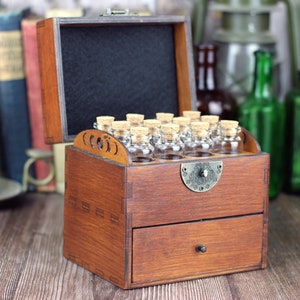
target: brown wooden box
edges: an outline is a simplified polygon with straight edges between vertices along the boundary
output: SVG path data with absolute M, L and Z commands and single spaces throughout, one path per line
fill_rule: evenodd
M 192 109 L 195 98 L 192 55 L 189 22 L 186 18 L 178 17 L 152 17 L 147 18 L 131 17 L 88 19 L 49 19 L 38 24 L 39 46 L 46 126 L 46 138 L 48 142 L 74 141 L 74 145 L 66 148 L 66 183 L 64 217 L 64 256 L 103 278 L 122 288 L 127 289 L 263 268 L 267 266 L 268 201 L 269 155 L 261 152 L 259 146 L 250 134 L 243 129 L 241 135 L 244 142 L 244 153 L 237 155 L 216 155 L 204 158 L 186 158 L 175 161 L 156 161 L 148 163 L 132 163 L 127 151 L 120 143 L 107 133 L 90 129 L 96 116 L 115 109 L 114 98 L 117 102 L 115 113 L 120 119 L 128 112 L 141 112 L 152 118 L 155 111 L 172 111 L 179 116 L 184 109 Z M 92 75 L 86 65 L 90 59 L 97 69 L 102 67 L 101 60 L 107 60 L 121 68 L 113 71 L 102 68 L 102 72 L 109 72 L 104 77 L 118 77 L 119 73 L 123 74 L 123 64 L 127 64 L 126 69 L 136 69 L 135 58 L 129 64 L 114 51 L 125 51 L 130 57 L 132 49 L 123 50 L 124 38 L 117 35 L 120 30 L 128 43 L 136 43 L 127 35 L 126 30 L 133 34 L 141 25 L 143 34 L 138 34 L 137 43 L 142 43 L 144 38 L 151 40 L 152 48 L 167 40 L 159 50 L 170 49 L 161 55 L 168 60 L 157 83 L 153 78 L 152 72 L 160 71 L 161 60 L 146 53 L 151 45 L 141 46 L 141 54 L 135 53 L 133 57 L 141 55 L 138 65 L 145 56 L 148 60 L 146 69 L 141 69 L 139 75 L 144 74 L 147 80 L 132 93 L 133 80 L 124 85 L 117 79 L 117 89 L 131 90 L 119 102 L 113 88 L 103 92 L 109 84 L 100 85 L 104 79 L 94 68 Z M 95 44 L 100 44 L 104 47 L 115 47 L 102 38 L 102 33 L 106 39 L 115 38 L 116 48 L 97 56 L 102 50 Z M 196 184 L 197 192 L 187 184 L 186 176 Z M 74 55 L 71 50 L 79 43 L 82 48 Z M 173 78 L 160 84 L 163 74 Z M 204 169 L 208 171 L 207 178 L 200 175 Z M 76 66 L 81 57 L 85 63 Z M 144 84 L 150 84 L 154 83 L 149 90 Z M 94 44 L 95 32 L 99 38 Z M 91 51 L 91 44 L 98 49 Z M 149 68 L 157 63 L 158 68 Z M 124 72 L 130 76 L 136 73 Z M 130 97 L 136 98 L 133 104 Z M 174 66 L 169 69 L 170 62 Z
M 189 19 L 180 16 L 158 17 L 123 17 L 73 18 L 55 18 L 42 21 L 38 24 L 39 57 L 41 72 L 45 126 L 45 138 L 47 143 L 71 142 L 80 131 L 90 128 L 98 115 L 112 115 L 119 119 L 124 119 L 127 112 L 144 113 L 146 118 L 154 118 L 157 111 L 167 111 L 177 114 L 190 109 L 195 101 L 195 86 L 190 27 Z

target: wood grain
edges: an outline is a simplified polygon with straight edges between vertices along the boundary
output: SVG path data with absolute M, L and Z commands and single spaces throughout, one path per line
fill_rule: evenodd
M 132 163 L 131 158 L 126 148 L 119 140 L 115 138 L 111 135 L 105 132 L 98 130 L 86 130 L 81 132 L 75 137 L 74 142 L 74 147 L 78 148 L 101 157 L 106 158 L 124 165 L 128 165 Z
M 195 86 L 191 86 L 190 83 L 195 81 L 193 72 L 189 72 L 190 69 L 194 69 L 194 63 L 188 53 L 192 53 L 192 49 L 188 48 L 191 44 L 191 34 L 189 30 L 190 28 L 184 23 L 180 24 L 176 24 L 174 27 L 175 51 L 176 59 L 177 80 L 178 90 L 178 95 L 179 115 L 182 115 L 183 110 L 192 110 L 191 103 L 195 103 L 196 99 L 194 99 L 195 90 Z
M 268 182 L 265 177 L 265 172 L 269 167 L 269 156 L 265 154 L 224 157 L 222 161 L 222 174 L 217 184 L 211 189 L 203 193 L 197 193 L 190 190 L 182 183 L 180 172 L 182 161 L 160 164 L 133 165 L 125 166 L 72 146 L 66 150 L 66 179 L 64 229 L 64 256 L 122 288 L 126 289 L 208 276 L 237 272 L 243 270 L 258 269 L 266 266 L 267 230 L 266 202 L 268 190 Z M 203 267 L 202 259 L 192 266 L 184 262 L 192 257 L 184 255 L 186 248 L 180 246 L 181 252 L 163 257 L 157 255 L 169 250 L 178 228 L 179 238 L 186 238 L 177 242 L 181 245 L 193 245 L 197 233 L 215 235 L 216 228 L 203 225 L 215 222 L 219 232 L 214 243 L 210 244 L 215 256 L 205 255 L 208 259 Z M 224 231 L 220 232 L 222 226 L 218 226 L 220 218 L 240 217 L 240 224 L 235 220 L 235 226 L 224 226 Z M 220 246 L 222 237 L 231 236 L 230 246 L 222 250 Z M 243 221 L 255 214 L 260 217 L 253 220 L 253 227 Z M 237 255 L 228 252 L 243 252 L 243 262 L 239 264 Z M 234 246 L 243 241 L 249 243 L 249 252 L 246 246 L 239 248 Z M 191 236 L 185 234 L 179 229 L 183 227 L 192 232 Z M 149 250 L 142 247 L 149 241 L 153 243 Z M 218 257 L 227 257 L 227 264 L 218 260 Z M 149 261 L 154 252 L 157 264 Z M 199 159 L 191 163 L 207 161 Z M 167 228 L 173 228 L 169 231 L 163 231 Z
M 190 25 L 190 19 L 184 16 L 144 17 L 127 17 L 125 16 L 121 18 L 117 17 L 105 17 L 99 18 L 95 17 L 83 18 L 61 18 L 47 19 L 39 22 L 37 27 L 38 33 L 38 43 L 43 103 L 43 109 L 45 121 L 45 136 L 47 143 L 71 142 L 74 136 L 69 134 L 70 128 L 67 127 L 72 117 L 70 109 L 67 103 L 74 99 L 65 99 L 66 87 L 63 81 L 67 78 L 65 67 L 63 69 L 62 54 L 62 49 L 66 41 L 62 38 L 61 31 L 62 27 L 76 28 L 87 27 L 91 30 L 96 27 L 103 26 L 108 27 L 121 24 L 128 25 L 156 25 L 169 24 L 173 25 L 175 49 L 174 48 L 176 74 L 169 74 L 177 79 L 177 94 L 172 101 L 175 100 L 178 105 L 178 114 L 182 114 L 182 110 L 188 110 L 192 109 L 192 105 L 196 100 L 194 73 L 194 68 L 191 45 L 192 41 Z M 121 113 L 127 113 L 132 100 L 125 97 L 120 108 Z M 144 89 L 137 89 L 138 95 L 133 95 L 137 98 L 144 98 Z M 101 102 L 93 103 L 100 107 L 106 105 L 105 100 L 100 98 Z M 97 76 L 90 75 L 89 80 L 95 80 L 97 85 Z M 88 94 L 83 96 L 91 101 L 93 99 Z M 99 36 L 99 42 L 101 45 L 101 36 Z M 76 61 L 72 62 L 76 67 Z M 77 118 L 75 122 L 81 122 Z M 83 130 L 88 128 L 79 127 Z M 126 65 L 126 61 L 121 63 Z M 82 113 L 77 111 L 77 115 Z M 130 76 L 131 72 L 129 72 L 127 75 Z M 153 98 L 156 97 L 154 92 Z M 131 68 L 136 69 L 132 65 Z M 73 97 L 76 97 L 76 92 Z
M 162 226 L 142 228 L 133 230 L 133 282 L 151 281 L 160 280 L 174 280 L 183 276 L 193 278 L 211 276 L 211 274 L 218 274 L 231 273 L 243 270 L 256 269 L 261 266 L 261 259 L 263 217 L 262 214 L 243 217 L 228 218 L 222 219 Z M 198 244 L 204 245 L 206 249 L 203 253 L 195 250 Z
M 21 197 L 7 203 L 0 203 L 0 299 L 18 300 L 23 299 L 73 299 L 108 299 L 112 300 L 133 299 L 145 300 L 149 299 L 172 300 L 177 299 L 182 300 L 191 299 L 195 300 L 260 299 L 264 300 L 285 299 L 293 300 L 299 299 L 300 283 L 300 197 L 282 194 L 270 202 L 269 241 L 269 254 L 268 265 L 267 269 L 187 281 L 132 290 L 122 290 L 88 271 L 64 258 L 62 254 L 63 234 L 63 197 L 55 193 L 27 193 Z
M 263 212 L 263 199 L 267 197 L 268 187 L 267 183 L 264 178 L 264 169 L 268 169 L 268 155 L 263 155 L 232 157 L 222 158 L 223 164 L 223 169 L 221 177 L 217 184 L 211 189 L 203 193 L 196 193 L 190 190 L 182 183 L 180 173 L 180 162 L 168 163 L 143 167 L 131 168 L 128 170 L 127 181 L 131 182 L 132 196 L 128 204 L 129 208 L 133 215 L 132 220 L 134 227 L 143 226 L 149 226 L 155 224 L 182 222 L 203 219 L 239 215 L 259 212 Z M 206 160 L 199 160 L 194 162 L 203 162 Z
M 49 19 L 38 22 L 37 25 L 38 49 L 42 91 L 42 104 L 44 120 L 44 130 L 45 142 L 51 144 L 63 141 L 60 106 L 59 101 L 59 79 L 57 74 L 56 53 L 57 50 L 55 46 L 55 27 L 54 20 Z

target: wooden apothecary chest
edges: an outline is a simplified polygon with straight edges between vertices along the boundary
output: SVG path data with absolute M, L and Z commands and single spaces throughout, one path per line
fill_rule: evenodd
M 149 163 L 132 163 L 127 151 L 120 143 L 107 133 L 90 129 L 97 115 L 113 115 L 122 120 L 127 112 L 145 113 L 146 118 L 154 117 L 156 111 L 174 112 L 177 116 L 184 110 L 191 110 L 195 101 L 195 88 L 189 20 L 183 17 L 109 17 L 69 19 L 61 18 L 44 20 L 38 24 L 39 50 L 43 92 L 43 105 L 46 125 L 45 138 L 50 143 L 74 140 L 74 144 L 66 148 L 66 183 L 64 215 L 64 256 L 121 288 L 127 289 L 263 268 L 267 265 L 268 203 L 269 155 L 260 151 L 260 147 L 249 133 L 243 129 L 241 135 L 244 142 L 244 153 L 237 155 L 215 155 L 204 158 L 186 158 L 174 161 L 155 160 Z

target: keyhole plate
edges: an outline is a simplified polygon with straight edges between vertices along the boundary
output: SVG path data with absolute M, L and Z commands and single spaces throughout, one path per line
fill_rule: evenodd
M 222 161 L 210 161 L 206 162 L 182 163 L 181 166 L 181 176 L 182 180 L 186 187 L 195 192 L 204 192 L 209 190 L 217 183 L 221 176 L 223 168 L 223 164 Z

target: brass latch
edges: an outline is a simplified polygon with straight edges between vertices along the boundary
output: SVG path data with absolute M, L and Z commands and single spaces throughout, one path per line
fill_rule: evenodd
M 191 190 L 195 192 L 204 192 L 209 190 L 217 183 L 221 176 L 223 167 L 222 161 L 209 161 L 205 162 L 181 163 L 181 176 L 182 180 L 186 186 Z
M 105 12 L 100 16 L 131 16 L 138 15 L 137 13 L 133 13 L 128 9 L 115 9 L 107 8 Z

